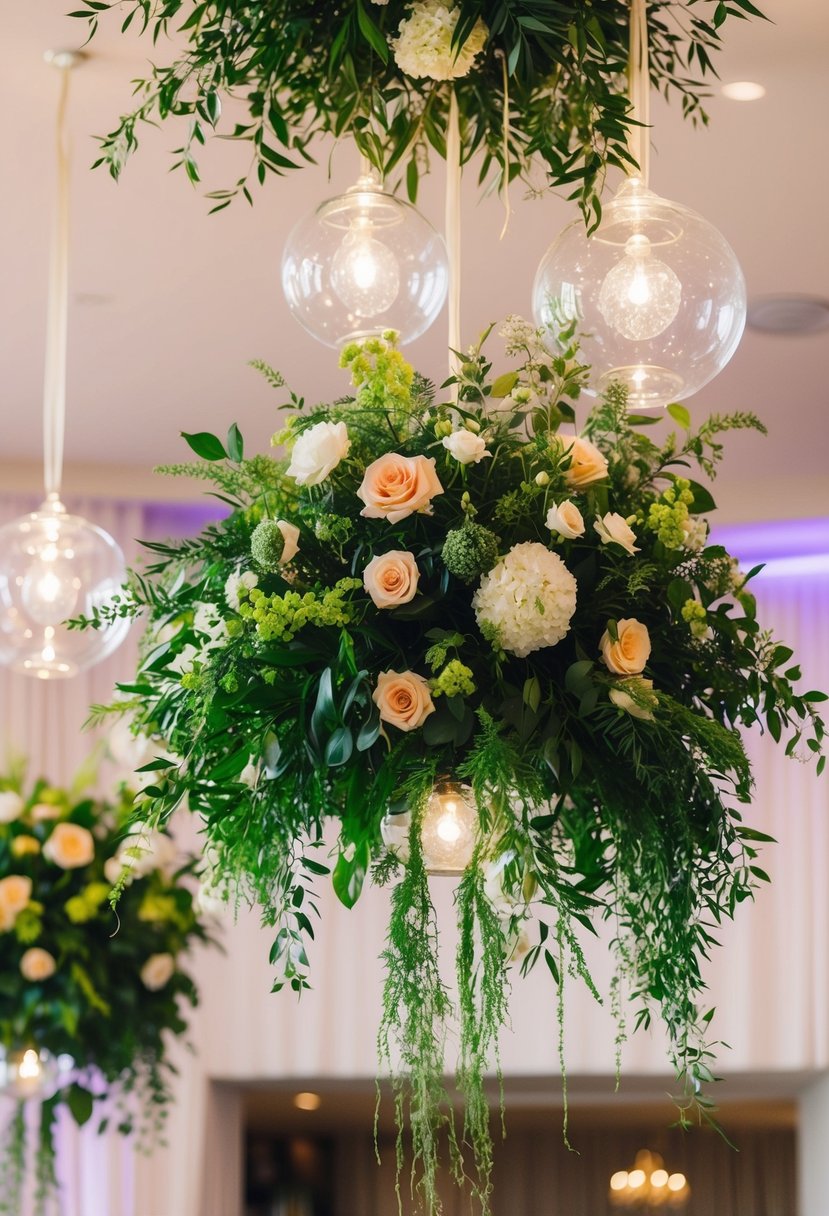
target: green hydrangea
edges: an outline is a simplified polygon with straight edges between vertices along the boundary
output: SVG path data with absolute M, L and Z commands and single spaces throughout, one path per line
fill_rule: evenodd
M 650 505 L 647 521 L 647 525 L 666 548 L 677 550 L 685 546 L 690 507 L 693 503 L 694 497 L 688 481 L 682 478 L 677 478 L 674 484 L 665 490 L 660 500 Z
M 461 528 L 452 530 L 447 534 L 442 550 L 442 559 L 449 572 L 465 583 L 471 583 L 488 571 L 497 563 L 499 552 L 499 541 L 497 536 L 484 526 L 468 521 Z
M 139 920 L 152 923 L 177 922 L 178 918 L 178 911 L 175 899 L 172 895 L 153 892 L 147 892 L 142 901 L 138 911 Z
M 38 907 L 42 912 L 42 905 L 34 906 L 30 904 L 18 914 L 14 924 L 14 932 L 17 939 L 21 944 L 29 945 L 38 939 L 42 931 L 42 920 Z
M 258 635 L 264 641 L 290 641 L 306 625 L 343 627 L 353 622 L 356 610 L 347 597 L 348 593 L 362 586 L 361 579 L 345 578 L 337 582 L 334 587 L 323 592 L 309 591 L 302 593 L 291 590 L 281 594 L 266 595 L 259 587 L 251 589 L 248 603 L 240 604 L 240 614 L 253 621 Z
M 330 513 L 326 513 L 317 517 L 314 523 L 314 531 L 317 538 L 324 543 L 342 544 L 348 540 L 354 531 L 354 524 L 352 520 L 346 517 Z
M 258 566 L 265 571 L 273 571 L 278 570 L 285 545 L 285 540 L 281 529 L 276 521 L 266 519 L 258 523 L 251 536 L 251 556 Z
M 398 335 L 389 329 L 381 336 L 347 344 L 340 354 L 340 367 L 350 369 L 352 383 L 358 390 L 357 401 L 366 407 L 407 408 L 411 401 L 411 387 L 414 375 L 413 368 L 393 345 Z
M 456 696 L 469 696 L 476 691 L 472 670 L 457 659 L 453 659 L 445 666 L 436 679 L 431 682 L 432 692 L 435 697 L 442 695 L 449 697 Z
M 693 599 L 688 599 L 683 606 L 681 612 L 682 618 L 688 625 L 693 636 L 698 638 L 704 636 L 708 628 L 706 608 L 700 603 Z
M 110 890 L 109 884 L 104 882 L 89 883 L 78 895 L 71 898 L 65 903 L 64 908 L 70 921 L 77 924 L 84 923 L 94 918 L 97 914 L 99 909 L 107 898 Z

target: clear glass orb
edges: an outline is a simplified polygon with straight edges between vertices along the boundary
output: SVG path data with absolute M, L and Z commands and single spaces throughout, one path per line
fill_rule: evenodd
M 427 872 L 434 875 L 461 875 L 472 860 L 477 838 L 479 820 L 472 789 L 467 785 L 444 780 L 435 786 L 424 812 L 421 828 L 421 840 L 424 863 Z M 388 849 L 393 852 L 404 862 L 408 861 L 411 812 L 404 811 L 396 814 L 387 814 L 381 826 L 382 838 Z
M 48 1051 L 29 1046 L 18 1050 L 0 1053 L 0 1094 L 19 1100 L 34 1098 L 43 1101 L 52 1096 L 58 1087 L 61 1071 L 59 1064 Z
M 533 309 L 537 323 L 557 329 L 575 320 L 581 337 L 583 358 L 594 369 L 589 392 L 599 394 L 614 380 L 627 385 L 631 409 L 655 408 L 691 396 L 717 375 L 733 355 L 744 329 L 746 313 L 746 285 L 734 252 L 716 228 L 692 210 L 656 195 L 635 178 L 627 180 L 605 209 L 599 229 L 588 238 L 581 218 L 567 227 L 549 248 L 538 269 L 533 289 Z
M 0 663 L 20 673 L 43 679 L 68 678 L 110 655 L 124 639 L 130 627 L 126 618 L 96 630 L 71 631 L 62 623 L 72 615 L 90 615 L 118 592 L 127 577 L 121 549 L 105 531 L 77 516 L 67 514 L 61 503 L 55 499 L 46 502 L 38 511 L 0 527 Z
M 282 258 L 282 287 L 291 312 L 310 334 L 336 349 L 350 341 L 379 334 L 388 329 L 397 330 L 401 345 L 415 340 L 433 323 L 442 308 L 448 288 L 448 261 L 443 238 L 413 206 L 387 194 L 372 176 L 364 176 L 346 193 L 324 202 L 313 214 L 300 221 L 288 238 Z

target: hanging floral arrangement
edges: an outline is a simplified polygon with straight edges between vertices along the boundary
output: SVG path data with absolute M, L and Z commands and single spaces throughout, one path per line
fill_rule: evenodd
M 380 1052 L 397 1077 L 398 1119 L 409 1123 L 426 1206 L 433 1209 L 438 1137 L 450 1116 L 443 1078 L 452 1003 L 439 974 L 429 872 L 457 872 L 459 1034 L 458 1085 L 465 1100 L 463 1124 L 449 1140 L 472 1145 L 481 1199 L 488 1197 L 491 1153 L 483 1078 L 507 1015 L 510 968 L 548 967 L 556 984 L 575 974 L 599 997 L 584 961 L 579 934 L 607 922 L 619 970 L 612 1005 L 626 992 L 640 1025 L 661 1014 L 685 1100 L 705 1113 L 712 1055 L 701 965 L 713 945 L 709 924 L 730 917 L 766 876 L 756 863 L 760 834 L 744 824 L 737 806 L 750 800 L 751 772 L 739 729 L 763 721 L 773 740 L 819 752 L 824 729 L 814 707 L 824 694 L 794 690 L 800 674 L 790 653 L 757 622 L 748 572 L 709 537 L 710 491 L 691 471 L 713 478 L 727 431 L 764 428 L 752 413 L 715 415 L 694 430 L 683 406 L 669 407 L 678 429 L 659 444 L 647 435 L 651 417 L 629 413 L 624 389 L 614 385 L 577 423 L 575 405 L 588 376 L 571 330 L 557 345 L 528 323 L 511 317 L 501 332 L 517 369 L 493 382 L 481 345 L 469 352 L 454 380 L 454 404 L 407 364 L 389 335 L 346 346 L 339 362 L 352 376 L 353 397 L 308 409 L 292 394 L 286 424 L 273 442 L 287 454 L 246 456 L 235 425 L 224 442 L 208 432 L 184 436 L 199 459 L 164 471 L 208 480 L 231 512 L 192 540 L 148 546 L 154 558 L 97 619 L 148 614 L 141 670 L 109 712 L 129 713 L 134 728 L 158 742 L 138 814 L 157 828 L 183 800 L 202 818 L 217 876 L 258 899 L 273 930 L 276 985 L 307 986 L 306 938 L 313 933 L 314 886 L 327 872 L 342 903 L 354 904 L 368 875 L 392 886 Z M 322 835 L 333 821 L 338 840 L 331 857 Z M 282 377 L 263 368 L 277 390 Z
M 151 75 L 136 85 L 137 105 L 102 142 L 101 159 L 116 178 L 137 143 L 140 123 L 184 117 L 190 122 L 175 158 L 192 182 L 200 181 L 199 150 L 214 131 L 250 146 L 250 166 L 232 188 L 212 194 L 220 208 L 241 192 L 250 202 L 250 181 L 284 174 L 312 160 L 316 137 L 349 135 L 383 178 L 403 171 L 413 202 L 431 151 L 444 158 L 451 94 L 458 100 L 464 160 L 481 151 L 480 177 L 504 184 L 519 175 L 528 180 L 534 159 L 542 163 L 552 187 L 571 185 L 588 216 L 598 220 L 601 187 L 607 166 L 631 164 L 626 142 L 630 107 L 626 93 L 629 4 L 624 0 L 489 0 L 485 3 L 468 0 L 354 0 L 324 4 L 295 0 L 251 4 L 248 0 L 82 0 L 74 15 L 89 22 L 91 36 L 112 11 L 124 30 L 150 31 L 156 48 L 169 33 L 185 43 L 171 63 L 153 67 Z M 649 7 L 650 74 L 655 88 L 680 96 L 685 114 L 706 121 L 702 105 L 723 22 L 729 17 L 762 16 L 751 0 L 734 0 L 732 5 L 703 0 L 652 0 Z M 229 97 L 247 107 L 247 121 L 223 123 L 222 104 Z
M 104 1104 L 103 1124 L 116 1120 L 119 1133 L 131 1134 L 136 1122 L 145 1139 L 154 1137 L 163 1125 L 173 1069 L 167 1058 L 167 1035 L 182 1036 L 188 1028 L 180 1005 L 197 1003 L 197 991 L 182 965 L 186 953 L 209 936 L 196 918 L 192 892 L 185 879 L 194 871 L 195 859 L 180 855 L 171 838 L 163 832 L 127 828 L 134 798 L 124 787 L 114 803 L 56 788 L 41 779 L 27 792 L 19 774 L 0 782 L 0 1091 L 16 1102 L 3 1141 L 0 1211 L 16 1216 L 21 1210 L 27 1159 L 25 1101 L 29 1096 L 41 1101 L 41 1126 L 36 1148 L 36 1213 L 45 1213 L 58 1187 L 55 1171 L 54 1125 L 59 1106 L 65 1106 L 81 1126 Z M 116 915 L 107 898 L 120 876 L 122 892 Z

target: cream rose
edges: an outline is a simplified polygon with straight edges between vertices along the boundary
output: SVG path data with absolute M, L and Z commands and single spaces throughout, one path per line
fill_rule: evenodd
M 373 697 L 382 720 L 404 731 L 417 730 L 435 709 L 426 679 L 411 671 L 401 672 L 387 671 L 379 675 Z
M 298 436 L 293 446 L 287 474 L 301 485 L 316 485 L 325 480 L 347 454 L 351 445 L 345 422 L 319 422 Z
M 19 913 L 25 908 L 31 898 L 32 888 L 32 882 L 30 878 L 19 875 L 10 875 L 0 881 L 0 932 L 6 932 L 12 929 Z
M 41 848 L 39 840 L 34 836 L 27 834 L 20 834 L 11 841 L 11 850 L 12 856 L 17 857 L 38 854 Z
M 39 823 L 52 821 L 60 818 L 62 814 L 62 808 L 58 805 L 47 803 L 37 803 L 31 808 L 30 817 L 33 823 Z
M 95 859 L 94 837 L 88 830 L 79 825 L 71 823 L 58 823 L 43 846 L 43 856 L 49 861 L 64 869 L 74 869 L 88 865 Z
M 581 513 L 574 503 L 568 499 L 557 505 L 553 505 L 549 510 L 546 519 L 547 528 L 567 539 L 577 538 L 583 535 L 585 530 L 585 524 Z
M 290 562 L 299 551 L 299 542 L 300 530 L 297 525 L 285 520 L 277 520 L 277 525 L 283 537 L 284 545 L 280 559 L 280 563 L 283 564 Z
M 622 516 L 615 512 L 606 514 L 601 518 L 597 516 L 594 527 L 603 544 L 615 543 L 621 546 L 626 552 L 632 556 L 640 550 L 635 545 L 636 535 Z
M 175 971 L 175 959 L 168 953 L 152 954 L 141 968 L 140 975 L 141 982 L 149 991 L 157 991 L 164 987 L 172 977 Z
M 572 488 L 581 488 L 606 477 L 608 468 L 607 460 L 593 443 L 578 436 L 559 435 L 558 439 L 562 443 L 565 453 L 570 455 L 570 464 L 564 475 L 567 483 Z
M 658 702 L 657 696 L 653 691 L 653 681 L 642 676 L 623 679 L 609 689 L 609 697 L 612 703 L 625 712 L 638 719 L 649 721 L 653 721 L 653 710 Z M 636 694 L 636 699 L 631 695 L 631 691 Z
M 442 443 L 452 457 L 462 464 L 478 463 L 483 459 L 491 456 L 482 437 L 466 429 L 460 429 L 443 438 Z
M 397 523 L 415 512 L 431 513 L 431 499 L 444 492 L 435 470 L 435 460 L 422 455 L 407 457 L 394 453 L 388 453 L 373 462 L 366 470 L 357 494 L 365 504 L 361 514 L 369 518 L 385 518 L 391 523 Z
M 420 575 L 414 556 L 410 552 L 393 550 L 373 558 L 364 569 L 363 574 L 364 587 L 374 603 L 379 609 L 392 608 L 410 602 L 416 594 Z
M 617 640 L 613 641 L 607 629 L 600 640 L 599 647 L 603 660 L 610 671 L 620 675 L 638 675 L 643 671 L 652 650 L 648 631 L 646 626 L 634 618 L 619 619 L 616 626 Z
M 38 947 L 33 947 L 25 951 L 20 960 L 20 972 L 26 980 L 33 983 L 43 981 L 51 977 L 56 972 L 56 963 L 54 957 L 47 951 Z
M 9 823 L 19 819 L 24 809 L 25 803 L 19 794 L 14 791 L 8 790 L 0 791 L 0 823 Z

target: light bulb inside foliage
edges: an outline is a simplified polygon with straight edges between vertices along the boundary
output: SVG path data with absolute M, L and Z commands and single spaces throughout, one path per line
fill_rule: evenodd
M 473 793 L 469 786 L 450 781 L 444 781 L 435 786 L 424 810 L 421 827 L 421 841 L 424 864 L 428 872 L 435 875 L 455 875 L 463 873 L 471 861 L 477 840 L 479 819 Z M 382 827 L 383 839 L 389 849 L 397 854 L 403 862 L 408 861 L 411 818 L 410 812 L 386 815 Z
M 652 254 L 650 241 L 643 235 L 633 235 L 625 244 L 625 255 L 608 273 L 601 286 L 598 299 L 598 307 L 605 321 L 624 337 L 632 341 L 641 341 L 654 338 L 665 331 L 675 319 L 679 310 L 682 294 L 682 284 L 672 269 Z

